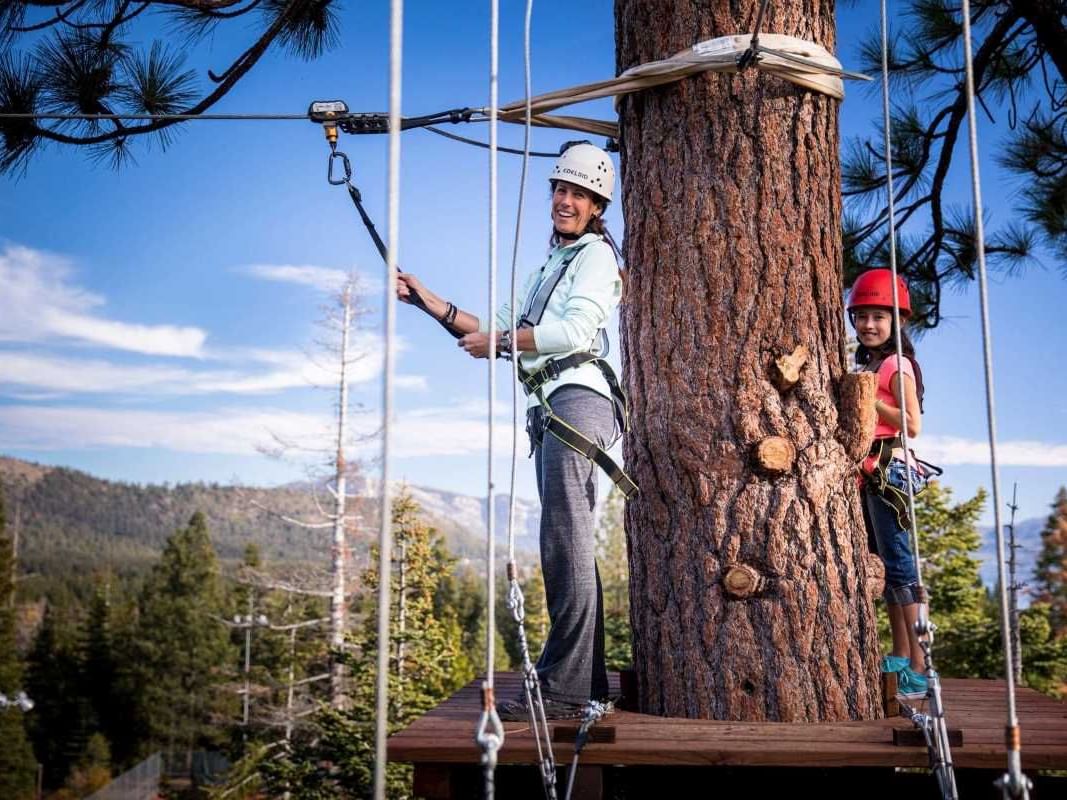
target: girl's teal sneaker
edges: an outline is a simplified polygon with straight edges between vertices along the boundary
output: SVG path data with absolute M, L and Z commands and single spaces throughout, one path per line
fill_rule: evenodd
M 897 693 L 899 697 L 910 699 L 916 699 L 924 697 L 927 693 L 928 687 L 928 680 L 925 676 L 912 670 L 909 666 L 905 666 L 899 673 Z
M 909 666 L 910 662 L 909 658 L 903 656 L 887 655 L 882 657 L 881 662 L 881 672 L 888 673 L 899 672 Z

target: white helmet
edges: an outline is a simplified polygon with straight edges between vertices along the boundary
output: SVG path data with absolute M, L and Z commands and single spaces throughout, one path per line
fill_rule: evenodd
M 560 155 L 549 178 L 550 181 L 563 180 L 587 189 L 609 202 L 612 200 L 615 177 L 615 170 L 609 155 L 603 150 L 587 142 L 583 142 L 569 147 Z

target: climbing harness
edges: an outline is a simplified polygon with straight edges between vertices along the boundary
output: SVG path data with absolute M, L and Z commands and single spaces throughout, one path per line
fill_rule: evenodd
M 580 755 L 588 740 L 590 731 L 598 721 L 613 710 L 612 702 L 601 702 L 590 700 L 583 712 L 581 722 L 577 731 L 575 741 L 574 754 L 569 772 L 565 796 L 565 800 L 571 800 Z
M 866 458 L 862 463 L 860 470 L 867 490 L 878 496 L 891 506 L 896 514 L 898 523 L 902 530 L 910 530 L 912 522 L 907 492 L 889 481 L 888 468 L 893 458 L 893 450 L 904 447 L 902 437 L 898 435 L 893 437 L 888 437 L 875 439 Z M 917 488 L 912 482 L 912 492 L 916 497 L 926 489 L 926 480 L 943 475 L 943 469 L 916 457 L 913 450 L 908 456 L 907 464 L 922 466 L 923 484 Z M 910 474 L 906 480 L 911 483 Z
M 940 676 L 934 668 L 932 649 L 935 627 L 930 619 L 926 603 L 927 597 L 922 575 L 912 480 L 909 473 L 904 481 L 907 518 L 917 579 L 918 617 L 914 626 L 921 643 L 924 657 L 924 672 L 927 683 L 928 714 L 911 717 L 913 723 L 922 730 L 927 744 L 931 771 L 937 781 L 943 800 L 957 800 L 958 796 L 947 727 L 941 695 Z M 895 194 L 893 177 L 888 68 L 888 24 L 886 0 L 880 0 L 882 97 L 883 105 L 883 144 L 888 204 L 889 256 L 891 275 L 892 314 L 897 365 L 904 363 L 901 320 L 901 281 L 898 276 L 896 254 Z M 899 440 L 906 457 L 909 453 L 903 369 L 897 368 L 897 394 L 900 399 L 901 422 Z M 902 498 L 895 497 L 899 506 Z M 904 301 L 910 305 L 910 297 Z M 898 519 L 902 514 L 897 510 Z
M 1031 782 L 1021 769 L 1021 734 L 1017 715 L 1008 601 L 1001 508 L 995 413 L 995 396 L 993 378 L 991 333 L 988 306 L 987 272 L 985 259 L 983 214 L 975 107 L 970 8 L 970 0 L 962 0 L 961 12 L 967 106 L 968 134 L 975 226 L 974 239 L 978 268 L 988 431 L 997 558 L 1001 632 L 1005 661 L 1007 720 L 1005 731 L 1005 745 L 1007 753 L 1007 772 L 996 782 L 1004 798 L 1028 798 Z
M 604 448 L 553 413 L 543 388 L 567 371 L 589 363 L 596 365 L 609 386 L 618 436 L 628 430 L 629 424 L 627 397 L 610 364 L 604 359 L 610 347 L 605 329 L 599 329 L 588 351 L 550 360 L 540 369 L 530 373 L 518 364 L 517 372 L 520 383 L 526 395 L 535 395 L 544 410 L 542 430 L 530 432 L 537 442 L 546 430 L 565 444 L 599 466 L 619 488 L 628 500 L 638 495 L 638 487 Z M 539 324 L 549 301 L 571 264 L 587 245 L 583 244 L 575 247 L 567 254 L 553 273 L 543 277 L 540 286 L 528 299 L 517 328 L 531 328 Z

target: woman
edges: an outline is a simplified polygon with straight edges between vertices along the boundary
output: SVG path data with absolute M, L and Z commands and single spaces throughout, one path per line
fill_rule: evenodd
M 540 550 L 550 624 L 549 634 L 537 664 L 548 718 L 578 718 L 589 700 L 603 701 L 608 696 L 601 585 L 594 558 L 594 517 L 598 478 L 595 463 L 560 438 L 572 430 L 602 449 L 611 445 L 626 417 L 617 410 L 624 401 L 609 367 L 597 357 L 607 321 L 620 301 L 622 286 L 614 244 L 602 221 L 614 189 L 614 168 L 608 154 L 587 142 L 574 143 L 562 152 L 550 176 L 552 233 L 547 261 L 525 283 L 521 320 L 514 342 L 510 335 L 510 310 L 506 304 L 498 313 L 497 351 L 505 356 L 516 355 L 528 398 L 527 419 L 541 503 Z M 419 305 L 459 336 L 458 345 L 475 359 L 489 356 L 488 325 L 432 292 L 410 273 L 399 274 L 396 294 L 401 301 Z M 501 702 L 497 709 L 503 719 L 527 719 L 525 699 Z

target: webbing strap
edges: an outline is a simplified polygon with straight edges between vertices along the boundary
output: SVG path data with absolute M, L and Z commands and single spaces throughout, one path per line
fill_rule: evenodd
M 577 257 L 588 243 L 574 248 L 572 252 L 564 257 L 555 271 L 548 276 L 543 278 L 536 293 L 532 294 L 526 303 L 518 325 L 519 328 L 536 326 L 540 323 L 551 296 L 562 279 L 570 265 Z
M 562 442 L 598 465 L 624 494 L 627 500 L 637 496 L 639 490 L 635 482 L 623 471 L 609 454 L 586 436 L 557 416 L 547 410 L 545 422 L 546 430 Z

